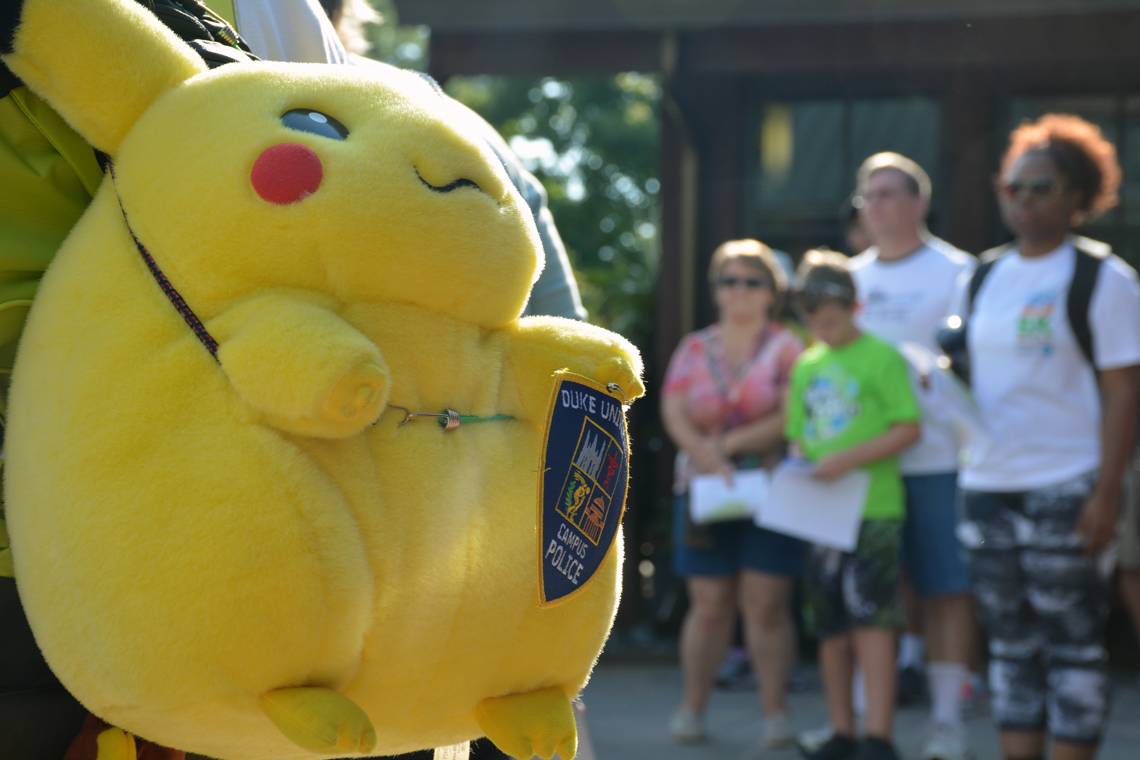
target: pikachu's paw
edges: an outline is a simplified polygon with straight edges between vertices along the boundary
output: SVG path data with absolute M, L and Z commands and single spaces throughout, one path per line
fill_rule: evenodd
M 614 357 L 604 361 L 599 367 L 597 379 L 622 399 L 623 403 L 628 404 L 644 395 L 646 389 L 639 375 L 632 364 L 625 357 Z
M 262 710 L 286 737 L 301 748 L 316 753 L 369 753 L 376 744 L 376 733 L 368 716 L 361 708 L 340 693 L 327 688 L 311 687 L 296 687 L 273 690 L 261 696 L 260 701 Z
M 557 755 L 564 760 L 569 760 L 575 756 L 577 749 L 577 732 L 570 700 L 560 688 L 552 687 L 532 692 L 485 699 L 476 706 L 475 715 L 479 726 L 493 743 L 510 756 L 522 760 L 529 760 L 536 755 L 547 760 Z
M 387 402 L 390 386 L 388 372 L 373 360 L 361 362 L 343 374 L 327 392 L 320 406 L 321 422 L 332 430 L 346 434 L 354 434 L 376 421 Z

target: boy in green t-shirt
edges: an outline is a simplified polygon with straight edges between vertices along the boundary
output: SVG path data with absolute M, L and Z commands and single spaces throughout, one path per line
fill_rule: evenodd
M 828 711 L 834 733 L 824 745 L 807 754 L 809 760 L 898 760 L 892 742 L 896 679 L 895 636 L 902 619 L 899 591 L 899 550 L 905 498 L 896 455 L 919 440 L 919 412 L 904 358 L 890 345 L 855 327 L 856 289 L 843 255 L 828 251 L 808 251 L 798 273 L 797 307 L 818 343 L 803 353 L 792 370 L 786 408 L 786 436 L 814 466 L 813 476 L 829 482 L 859 467 L 871 475 L 856 547 L 851 553 L 820 546 L 814 548 L 809 564 L 806 588 L 821 640 L 820 654 Z M 856 662 L 864 675 L 867 701 L 866 739 L 856 744 L 851 680 Z

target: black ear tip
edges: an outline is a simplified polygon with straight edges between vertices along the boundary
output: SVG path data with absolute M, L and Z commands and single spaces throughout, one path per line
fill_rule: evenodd
M 416 73 L 438 94 L 442 96 L 445 95 L 444 91 L 436 79 L 427 73 L 417 71 Z
M 15 33 L 21 17 L 24 4 L 23 0 L 3 0 L 0 4 L 0 55 L 7 55 L 13 53 Z

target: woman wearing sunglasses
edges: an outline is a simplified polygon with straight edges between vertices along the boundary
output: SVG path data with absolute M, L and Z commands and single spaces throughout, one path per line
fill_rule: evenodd
M 1101 553 L 1113 540 L 1125 464 L 1132 450 L 1140 363 L 1140 290 L 1135 273 L 1103 245 L 1073 235 L 1074 228 L 1115 205 L 1121 174 L 1114 149 L 1096 127 L 1074 116 L 1049 115 L 1014 130 L 996 184 L 1003 218 L 1017 239 L 997 255 L 966 309 L 972 387 L 988 431 L 961 472 L 964 519 L 959 532 L 969 550 L 972 582 L 985 618 L 991 656 L 990 679 L 1003 756 L 1009 760 L 1043 758 L 1049 737 L 1054 760 L 1083 760 L 1095 756 L 1109 707 L 1104 638 L 1109 586 Z M 1081 256 L 1098 261 L 1091 296 L 1078 313 L 1069 294 Z M 1092 349 L 1087 357 L 1073 327 L 1087 320 Z
M 671 736 L 680 743 L 704 739 L 703 717 L 717 667 L 724 661 L 739 609 L 751 660 L 761 685 L 761 701 L 765 716 L 764 746 L 772 747 L 790 744 L 794 739 L 786 712 L 786 688 L 795 653 L 790 601 L 793 580 L 801 572 L 804 550 L 800 541 L 757 528 L 748 518 L 702 525 L 692 523 L 686 497 L 690 478 L 701 473 L 730 477 L 737 468 L 768 466 L 779 460 L 783 445 L 783 397 L 791 367 L 803 347 L 799 338 L 773 321 L 786 288 L 786 276 L 771 250 L 757 240 L 726 241 L 714 252 L 708 272 L 720 318 L 713 325 L 685 337 L 673 355 L 664 383 L 662 411 L 666 430 L 679 450 L 676 472 L 675 562 L 678 573 L 687 579 L 690 607 L 682 628 L 681 655 L 684 688 L 682 704 L 670 723 Z

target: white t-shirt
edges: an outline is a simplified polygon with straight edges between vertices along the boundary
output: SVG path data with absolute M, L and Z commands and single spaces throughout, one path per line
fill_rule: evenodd
M 265 60 L 307 63 L 349 63 L 349 55 L 340 41 L 333 26 L 317 0 L 234 0 L 235 26 L 254 54 Z
M 1012 251 L 999 259 L 983 282 L 968 320 L 972 387 L 987 432 L 973 443 L 959 481 L 964 488 L 989 491 L 1018 491 L 1051 486 L 1098 468 L 1101 458 L 1101 407 L 1095 373 L 1083 356 L 1067 319 L 1067 296 L 1077 257 L 1071 240 L 1040 258 L 1025 258 Z M 1095 362 L 1100 371 L 1140 364 L 1140 284 L 1134 271 L 1121 259 L 1110 255 L 1100 267 L 1089 310 Z
M 975 258 L 940 239 L 931 237 L 920 249 L 900 260 L 880 261 L 877 249 L 873 247 L 853 258 L 850 265 L 861 305 L 855 320 L 860 328 L 896 345 L 907 343 L 916 344 L 935 354 L 940 353 L 934 336 L 949 315 L 954 314 L 959 280 L 975 266 Z M 958 446 L 955 428 L 949 421 L 924 415 L 921 441 L 900 456 L 901 473 L 909 475 L 955 472 L 958 468 Z M 923 393 L 929 389 L 920 384 L 916 389 L 921 406 Z

